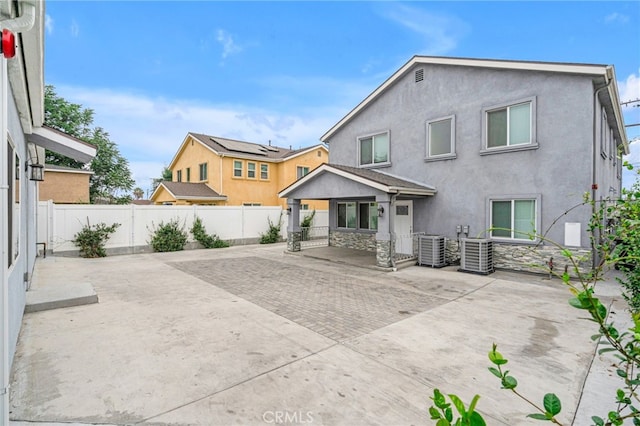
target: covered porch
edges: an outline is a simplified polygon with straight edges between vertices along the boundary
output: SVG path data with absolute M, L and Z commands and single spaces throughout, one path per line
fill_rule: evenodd
M 370 258 L 375 256 L 374 265 L 383 268 L 394 268 L 399 261 L 416 258 L 417 236 L 425 232 L 415 232 L 414 225 L 413 200 L 435 195 L 436 191 L 434 187 L 406 180 L 378 171 L 334 164 L 323 164 L 279 193 L 280 197 L 287 198 L 289 219 L 287 233 L 287 251 L 292 252 L 300 251 L 304 246 L 305 235 L 308 230 L 301 227 L 299 218 L 301 200 L 317 199 L 329 201 L 329 223 L 327 235 L 327 246 L 335 248 L 355 249 L 364 252 L 371 253 Z

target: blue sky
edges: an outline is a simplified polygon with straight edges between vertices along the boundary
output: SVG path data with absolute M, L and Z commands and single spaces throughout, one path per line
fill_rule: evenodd
M 61 97 L 95 110 L 94 124 L 107 130 L 129 164 L 138 186 L 147 190 L 152 179 L 160 175 L 189 131 L 276 145 L 297 148 L 317 144 L 321 135 L 415 54 L 481 58 L 614 64 L 622 101 L 640 98 L 640 1 L 577 2 L 337 2 L 104 1 L 69 1 L 51 0 L 46 3 L 45 82 L 54 86 Z M 626 124 L 640 123 L 640 107 L 624 109 Z M 640 140 L 632 144 L 631 162 L 640 164 Z M 628 128 L 629 139 L 640 136 L 640 126 Z

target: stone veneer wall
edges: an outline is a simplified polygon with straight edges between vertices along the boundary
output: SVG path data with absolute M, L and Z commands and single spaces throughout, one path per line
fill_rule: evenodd
M 539 273 L 549 273 L 548 262 L 553 257 L 553 271 L 558 274 L 562 274 L 566 265 L 570 275 L 575 276 L 574 266 L 569 259 L 563 256 L 560 248 L 553 246 L 539 246 L 519 245 L 499 243 L 494 242 L 494 267 L 496 268 Z M 584 273 L 589 272 L 591 265 L 591 249 L 573 248 L 568 250 L 570 250 L 580 269 Z
M 345 232 L 331 230 L 329 232 L 329 246 L 341 247 L 367 251 L 372 252 L 377 252 L 375 233 L 369 233 Z

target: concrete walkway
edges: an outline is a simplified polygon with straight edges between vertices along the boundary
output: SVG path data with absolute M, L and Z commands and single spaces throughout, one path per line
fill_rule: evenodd
M 594 414 L 603 415 L 615 395 L 604 386 L 612 382 L 606 365 L 597 357 L 593 368 L 595 346 L 589 337 L 596 332 L 593 323 L 578 318 L 583 314 L 568 305 L 569 292 L 558 282 L 536 276 L 501 273 L 486 276 L 458 273 L 454 267 L 439 269 L 412 266 L 391 273 L 313 258 L 283 254 L 284 244 L 86 259 L 54 257 L 37 260 L 32 288 L 40 291 L 62 280 L 92 284 L 100 303 L 26 314 L 12 371 L 11 424 L 133 424 L 156 425 L 300 424 L 389 425 L 432 424 L 427 413 L 433 388 L 460 395 L 468 403 L 476 392 L 482 396 L 478 408 L 490 424 L 517 425 L 540 424 L 525 417 L 532 409 L 500 387 L 498 380 L 488 372 L 487 352 L 496 341 L 520 384 L 518 389 L 538 403 L 546 392 L 556 392 L 563 402 L 562 422 L 580 424 Z M 620 292 L 610 283 L 602 287 L 608 304 Z M 588 388 L 582 391 L 590 369 Z

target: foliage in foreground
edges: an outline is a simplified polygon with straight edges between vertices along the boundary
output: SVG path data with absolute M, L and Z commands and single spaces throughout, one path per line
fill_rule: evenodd
M 260 239 L 260 244 L 269 244 L 279 242 L 281 239 L 282 213 L 281 213 L 278 220 L 277 224 L 272 222 L 270 218 L 267 218 L 268 222 L 268 229 L 266 233 L 262 233 Z
M 597 354 L 612 353 L 616 360 L 616 373 L 621 383 L 612 399 L 612 409 L 602 416 L 592 416 L 591 420 L 595 426 L 623 425 L 626 419 L 631 419 L 634 425 L 640 425 L 640 397 L 637 392 L 640 385 L 640 284 L 640 181 L 636 181 L 630 190 L 624 190 L 621 199 L 598 203 L 587 198 L 585 202 L 595 208 L 588 228 L 592 245 L 601 255 L 601 261 L 585 273 L 579 267 L 580 259 L 576 259 L 570 250 L 540 235 L 531 235 L 532 239 L 536 237 L 561 249 L 562 254 L 571 264 L 573 273 L 578 278 L 572 278 L 566 270 L 561 274 L 551 270 L 545 271 L 560 278 L 573 296 L 568 302 L 571 306 L 587 312 L 591 321 L 597 324 L 598 332 L 591 338 L 601 346 Z M 495 342 L 488 356 L 492 365 L 488 370 L 500 380 L 501 386 L 529 404 L 536 411 L 526 417 L 561 425 L 557 416 L 561 411 L 561 402 L 555 393 L 546 393 L 540 406 L 517 391 L 518 381 L 502 368 L 508 361 L 497 350 Z M 609 317 L 609 310 L 594 294 L 596 284 L 602 279 L 607 268 L 618 264 L 625 277 L 617 280 L 623 285 L 623 295 L 629 306 L 629 312 L 633 327 L 620 331 Z M 456 408 L 460 417 L 455 419 L 445 397 L 436 389 L 432 398 L 435 405 L 430 407 L 431 420 L 437 420 L 436 426 L 451 425 L 483 425 L 485 420 L 479 414 L 472 420 L 469 413 L 476 406 L 479 396 L 475 396 L 469 409 L 465 411 L 463 402 L 454 394 L 447 395 Z M 625 164 L 628 169 L 633 169 L 631 165 Z
M 220 239 L 216 234 L 207 234 L 206 230 L 200 218 L 196 217 L 190 230 L 195 240 L 199 242 L 203 246 L 208 249 L 211 248 L 220 248 L 229 247 L 229 243 L 225 241 Z
M 107 254 L 105 248 L 106 242 L 121 224 L 115 223 L 109 226 L 104 223 L 90 225 L 88 218 L 87 220 L 87 224 L 84 225 L 81 231 L 75 234 L 72 242 L 80 248 L 80 257 L 91 258 L 105 257 Z
M 156 227 L 154 224 L 151 233 L 151 239 L 150 244 L 155 252 L 170 252 L 183 250 L 186 244 L 188 237 L 184 224 L 180 224 L 179 220 L 176 218 L 166 222 L 162 222 Z

